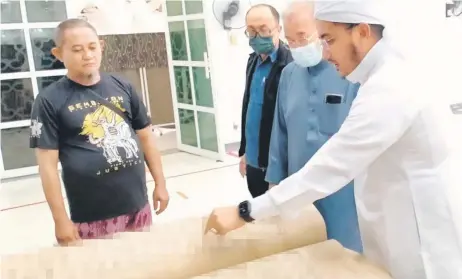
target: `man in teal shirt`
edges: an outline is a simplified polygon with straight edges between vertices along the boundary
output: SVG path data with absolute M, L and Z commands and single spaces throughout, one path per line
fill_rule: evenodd
M 352 84 L 340 76 L 333 65 L 323 59 L 323 43 L 317 37 L 313 11 L 310 3 L 301 2 L 290 5 L 284 16 L 284 29 L 294 60 L 282 72 L 279 88 L 270 146 L 269 165 L 267 170 L 266 179 L 271 185 L 276 185 L 287 177 L 300 170 L 329 138 L 338 131 L 346 116 L 359 88 L 359 84 Z M 353 182 L 338 192 L 318 201 L 314 204 L 323 217 L 326 224 L 328 238 L 337 240 L 345 247 L 362 253 L 362 246 L 359 229 L 354 195 Z

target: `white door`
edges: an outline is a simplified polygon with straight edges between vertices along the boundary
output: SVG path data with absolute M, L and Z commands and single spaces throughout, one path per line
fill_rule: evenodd
M 217 101 L 212 85 L 209 58 L 209 47 L 202 0 L 166 0 L 166 7 L 168 27 L 166 34 L 166 40 L 175 119 L 178 149 L 183 151 L 218 160 L 223 160 L 225 155 L 225 147 L 220 141 L 218 129 Z

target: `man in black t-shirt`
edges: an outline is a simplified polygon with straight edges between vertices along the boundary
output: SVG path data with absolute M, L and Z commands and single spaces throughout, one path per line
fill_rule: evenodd
M 146 184 L 145 159 L 156 184 L 153 195 L 154 207 L 158 214 L 166 209 L 169 197 L 165 184 L 160 155 L 156 147 L 150 121 L 144 105 L 130 84 L 119 78 L 99 72 L 103 42 L 99 41 L 95 29 L 86 21 L 78 19 L 71 19 L 63 22 L 58 26 L 56 34 L 56 47 L 51 51 L 68 69 L 67 76 L 52 84 L 37 96 L 32 110 L 30 144 L 31 148 L 35 148 L 44 192 L 55 222 L 55 231 L 58 242 L 64 246 L 82 238 L 97 238 L 106 237 L 118 232 L 140 230 L 152 223 L 151 209 L 149 205 Z M 62 177 L 70 208 L 70 219 L 65 211 L 58 172 L 58 160 L 62 167 Z M 112 103 L 115 107 L 108 106 L 102 99 Z

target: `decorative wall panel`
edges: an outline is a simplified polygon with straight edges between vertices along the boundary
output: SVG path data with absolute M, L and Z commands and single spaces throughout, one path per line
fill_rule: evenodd
M 126 69 L 137 69 L 142 67 L 149 68 L 161 68 L 168 67 L 165 36 L 164 33 L 145 33 L 141 34 L 113 35 L 100 36 L 105 42 L 105 46 L 103 54 L 102 70 L 108 72 L 117 72 Z

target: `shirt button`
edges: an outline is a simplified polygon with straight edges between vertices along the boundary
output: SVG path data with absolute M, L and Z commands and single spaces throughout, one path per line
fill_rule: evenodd
M 314 94 L 316 94 L 316 89 L 313 89 L 312 92 Z
M 310 111 L 313 112 L 316 110 L 314 108 L 310 108 Z

